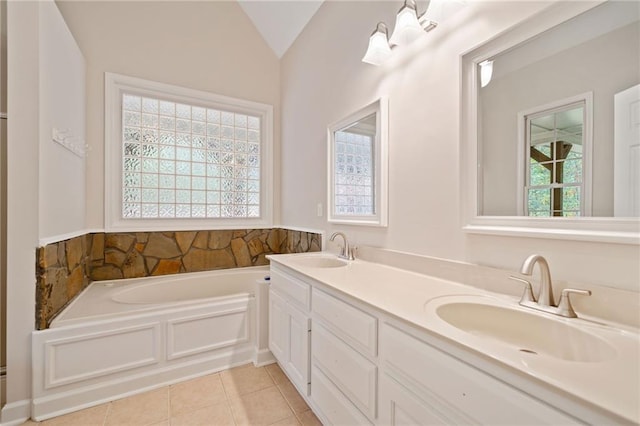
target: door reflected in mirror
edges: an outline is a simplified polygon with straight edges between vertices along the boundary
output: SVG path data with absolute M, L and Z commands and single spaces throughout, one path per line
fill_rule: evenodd
M 328 201 L 330 222 L 377 226 L 386 226 L 387 222 L 387 170 L 386 152 L 387 148 L 387 109 L 385 100 L 380 99 L 330 126 L 328 130 L 328 159 L 329 180 L 328 178 L 329 197 Z

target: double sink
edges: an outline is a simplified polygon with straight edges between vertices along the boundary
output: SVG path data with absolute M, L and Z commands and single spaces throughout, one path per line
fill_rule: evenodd
M 452 354 L 486 372 L 508 380 L 517 380 L 522 391 L 554 400 L 556 393 L 585 402 L 635 423 L 640 419 L 639 397 L 640 393 L 640 335 L 636 328 L 580 314 L 578 318 L 569 318 L 553 313 L 554 305 L 539 305 L 532 296 L 525 302 L 536 306 L 522 306 L 516 297 L 379 263 L 360 260 L 349 261 L 332 254 L 323 253 L 282 255 L 279 262 L 331 288 L 421 328 L 436 338 L 440 338 Z M 507 274 L 494 276 L 505 281 Z

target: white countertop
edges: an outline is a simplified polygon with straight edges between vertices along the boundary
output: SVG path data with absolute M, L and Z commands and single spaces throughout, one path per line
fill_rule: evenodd
M 519 298 L 489 291 L 463 284 L 380 264 L 359 260 L 351 261 L 346 267 L 320 268 L 300 265 L 295 261 L 298 256 L 327 256 L 327 253 L 308 254 L 268 255 L 270 261 L 288 267 L 329 287 L 421 328 L 433 335 L 464 348 L 471 354 L 480 355 L 501 366 L 521 374 L 544 386 L 562 393 L 634 423 L 640 423 L 640 336 L 636 329 L 609 324 L 605 321 L 591 321 L 579 318 L 570 319 L 544 313 L 538 313 L 555 321 L 568 322 L 586 332 L 602 338 L 615 348 L 616 355 L 603 362 L 574 362 L 546 356 L 534 356 L 521 352 L 509 345 L 470 334 L 456 328 L 439 318 L 427 305 L 429 300 L 446 296 L 463 295 L 479 295 L 502 301 L 515 309 L 522 309 L 529 313 L 536 311 L 518 306 Z

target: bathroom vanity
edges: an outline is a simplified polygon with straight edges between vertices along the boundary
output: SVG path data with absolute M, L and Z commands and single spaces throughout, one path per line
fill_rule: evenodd
M 269 346 L 280 365 L 324 424 L 634 424 L 640 420 L 638 366 L 640 341 L 634 328 L 576 318 L 568 319 L 518 306 L 518 297 L 495 292 L 382 264 L 360 260 L 346 261 L 328 253 L 271 256 L 271 275 L 269 325 Z

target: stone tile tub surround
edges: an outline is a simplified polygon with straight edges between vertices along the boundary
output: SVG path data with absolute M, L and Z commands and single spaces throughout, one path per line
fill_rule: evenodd
M 87 234 L 44 246 L 37 249 L 36 257 L 37 261 L 36 270 L 36 329 L 43 329 L 48 327 L 48 322 L 71 300 L 85 288 L 90 282 L 90 269 L 94 238 L 94 234 Z
M 265 255 L 321 251 L 321 235 L 316 233 L 274 228 L 267 229 L 155 232 L 109 233 L 93 233 L 46 245 L 37 249 L 36 329 L 46 329 L 53 318 L 61 310 L 92 281 L 139 277 L 263 265 L 268 265 Z

